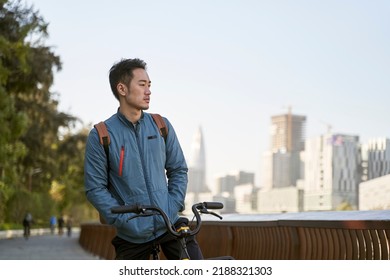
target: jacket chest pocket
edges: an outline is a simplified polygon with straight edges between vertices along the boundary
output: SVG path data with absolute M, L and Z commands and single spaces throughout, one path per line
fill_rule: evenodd
M 147 153 L 147 157 L 154 161 L 155 162 L 159 162 L 163 161 L 165 164 L 165 143 L 163 138 L 159 135 L 153 135 L 147 137 L 147 143 L 146 141 L 147 150 L 146 148 Z

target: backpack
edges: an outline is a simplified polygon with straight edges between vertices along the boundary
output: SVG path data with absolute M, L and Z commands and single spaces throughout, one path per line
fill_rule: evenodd
M 109 177 L 109 149 L 110 139 L 108 131 L 106 125 L 103 121 L 100 122 L 94 125 L 98 133 L 100 141 L 100 144 L 103 145 L 104 150 L 106 155 L 107 163 L 107 173 Z M 158 127 L 160 132 L 160 134 L 164 139 L 165 142 L 168 134 L 168 128 L 164 120 L 161 115 L 157 114 L 151 114 L 152 117 L 154 121 Z M 99 217 L 100 221 L 102 224 L 106 224 L 106 223 L 103 218 L 99 212 Z M 111 190 L 110 184 L 108 184 L 107 188 L 110 192 Z

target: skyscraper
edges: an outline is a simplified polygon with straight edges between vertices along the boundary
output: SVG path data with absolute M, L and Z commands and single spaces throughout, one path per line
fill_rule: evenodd
M 390 139 L 386 138 L 374 138 L 369 140 L 367 144 L 363 145 L 362 146 L 363 173 L 364 177 L 362 178 L 364 181 L 373 179 L 390 174 Z
M 359 136 L 340 134 L 329 134 L 309 139 L 306 141 L 304 157 L 305 167 L 304 192 L 304 211 L 335 210 L 344 203 L 356 209 L 358 202 L 358 187 L 361 175 L 359 171 L 360 167 L 360 157 Z
M 306 116 L 293 115 L 290 108 L 288 113 L 271 117 L 271 143 L 269 151 L 265 153 L 263 159 L 265 168 L 263 171 L 264 177 L 263 186 L 267 189 L 295 186 L 298 179 L 302 178 L 303 170 L 300 157 L 301 152 L 304 150 L 305 140 L 305 132 Z
M 198 194 L 204 192 L 209 192 L 206 182 L 206 162 L 205 149 L 202 130 L 200 126 L 199 126 L 194 136 L 193 141 L 191 147 L 191 151 L 188 163 L 189 172 L 188 192 L 192 192 Z
M 305 116 L 293 115 L 290 108 L 287 114 L 272 116 L 271 119 L 271 151 L 275 153 L 279 151 L 290 153 L 295 152 L 299 152 L 304 150 L 305 137 L 304 137 L 306 118 Z

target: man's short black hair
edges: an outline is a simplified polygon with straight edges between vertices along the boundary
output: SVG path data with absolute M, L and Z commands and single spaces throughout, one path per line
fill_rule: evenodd
M 122 83 L 129 87 L 131 81 L 133 77 L 133 70 L 140 68 L 146 70 L 146 64 L 143 60 L 136 58 L 133 59 L 123 59 L 112 66 L 109 72 L 109 80 L 112 91 L 115 97 L 119 100 L 119 94 L 117 90 L 117 84 Z

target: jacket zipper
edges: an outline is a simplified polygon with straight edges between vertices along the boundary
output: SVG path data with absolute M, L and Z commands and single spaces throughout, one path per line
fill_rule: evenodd
M 119 176 L 121 177 L 123 172 L 123 168 L 124 154 L 124 146 L 122 146 L 121 149 L 120 155 L 119 170 Z
M 139 134 L 139 123 L 134 129 L 135 132 L 138 149 L 138 151 L 140 155 L 141 163 L 143 171 L 144 178 L 147 192 L 148 192 L 149 200 L 152 201 L 152 196 L 149 187 L 149 179 L 147 174 L 147 170 L 148 170 L 145 165 L 144 159 L 144 155 L 142 149 L 141 151 L 141 146 Z M 154 227 L 153 234 L 156 238 L 155 228 L 156 230 L 157 221 L 156 216 L 153 216 Z

